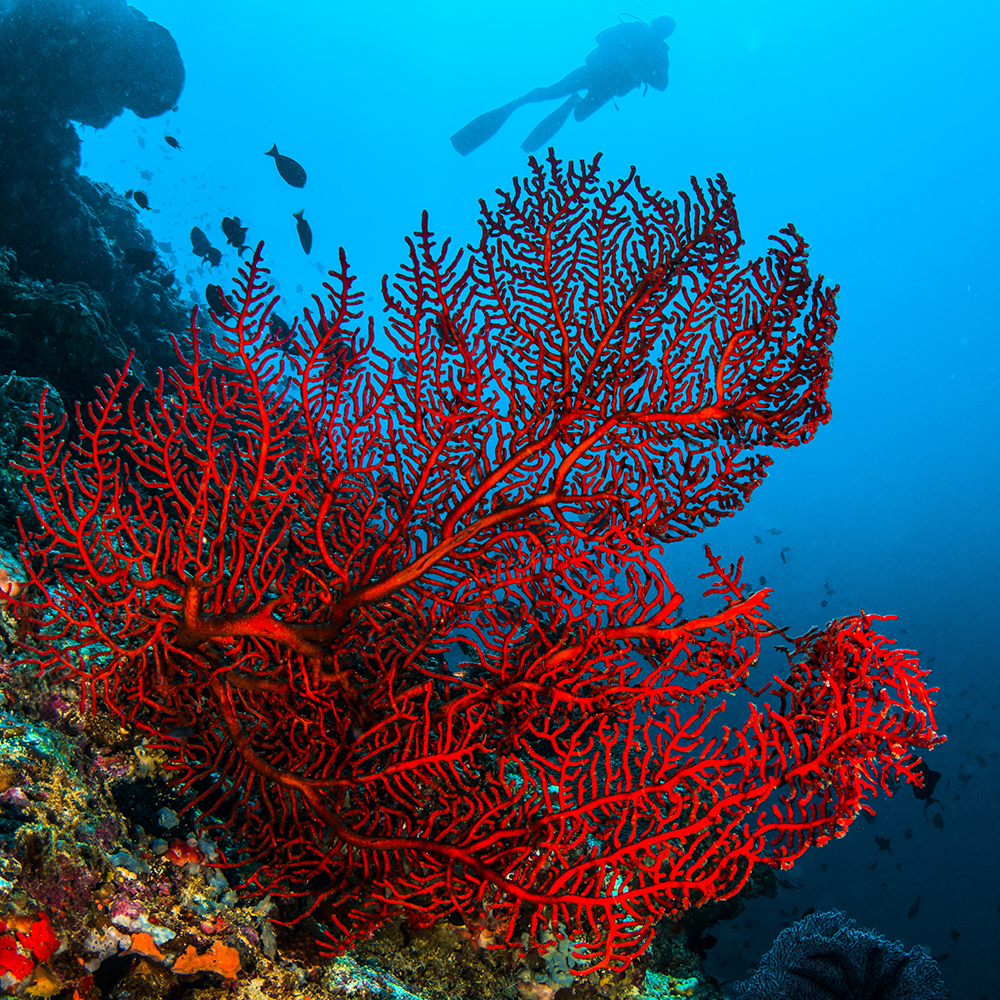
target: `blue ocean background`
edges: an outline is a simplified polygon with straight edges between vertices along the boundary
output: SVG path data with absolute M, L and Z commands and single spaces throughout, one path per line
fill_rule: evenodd
M 194 303 L 210 281 L 227 284 L 239 261 L 232 248 L 212 271 L 190 252 L 189 229 L 198 224 L 221 249 L 223 215 L 239 215 L 252 245 L 262 238 L 287 319 L 303 309 L 344 247 L 377 316 L 381 275 L 394 272 L 424 208 L 436 232 L 463 244 L 476 238 L 478 205 L 527 169 L 520 142 L 554 104 L 518 110 L 497 136 L 465 158 L 456 154 L 447 138 L 476 115 L 559 78 L 583 61 L 597 33 L 623 17 L 675 17 L 667 92 L 634 92 L 578 124 L 571 119 L 553 141 L 559 158 L 590 158 L 600 150 L 605 180 L 637 167 L 644 182 L 668 194 L 721 171 L 735 192 L 749 257 L 764 252 L 768 235 L 792 221 L 812 244 L 811 268 L 842 288 L 830 422 L 808 446 L 781 454 L 747 509 L 696 541 L 673 546 L 663 556 L 679 588 L 694 596 L 704 541 L 729 562 L 744 554 L 746 579 L 772 587 L 772 619 L 796 632 L 858 610 L 899 616 L 885 630 L 932 668 L 944 745 L 926 756 L 941 777 L 929 810 L 906 788 L 878 802 L 875 822 L 858 819 L 846 838 L 810 852 L 789 874 L 778 900 L 754 899 L 738 921 L 719 926 L 705 966 L 722 981 L 742 977 L 783 928 L 805 910 L 836 908 L 890 938 L 930 949 L 956 999 L 1000 999 L 1000 684 L 998 680 L 998 442 L 1000 71 L 1000 5 L 995 2 L 674 2 L 667 8 L 644 3 L 360 4 L 146 0 L 138 6 L 175 36 L 188 76 L 176 113 L 143 122 L 127 112 L 101 132 L 83 127 L 83 174 L 147 193 L 152 210 L 143 216 Z M 309 171 L 305 189 L 287 187 L 264 152 L 274 143 Z M 309 258 L 299 247 L 292 213 L 304 209 L 315 238 Z M 890 838 L 891 853 L 878 850 L 875 837 Z

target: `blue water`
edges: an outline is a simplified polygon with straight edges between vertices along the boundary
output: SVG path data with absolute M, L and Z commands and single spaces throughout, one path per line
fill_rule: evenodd
M 721 171 L 735 191 L 749 255 L 763 251 L 767 235 L 792 220 L 813 246 L 812 267 L 843 287 L 831 398 L 835 417 L 809 446 L 781 455 L 751 505 L 707 538 L 727 560 L 746 554 L 748 580 L 763 574 L 774 588 L 772 617 L 796 631 L 858 609 L 900 616 L 886 631 L 920 653 L 940 688 L 938 720 L 949 741 L 927 758 L 941 779 L 943 830 L 933 827 L 909 789 L 880 804 L 874 825 L 858 820 L 847 838 L 806 856 L 777 901 L 755 900 L 736 924 L 720 927 L 707 966 L 720 979 L 738 978 L 752 967 L 793 912 L 835 906 L 888 937 L 931 949 L 956 998 L 1000 998 L 998 626 L 998 348 L 1000 341 L 998 138 L 1000 4 L 993 2 L 679 3 L 508 2 L 496 5 L 444 4 L 269 4 L 147 0 L 139 6 L 176 38 L 188 73 L 178 112 L 141 123 L 128 112 L 102 132 L 84 129 L 84 174 L 147 192 L 155 211 L 142 216 L 199 293 L 236 265 L 231 252 L 216 272 L 200 269 L 187 238 L 197 224 L 222 248 L 221 217 L 236 214 L 265 245 L 288 317 L 302 307 L 343 244 L 370 295 L 402 258 L 403 240 L 428 208 L 434 230 L 463 242 L 475 238 L 477 203 L 526 169 L 520 141 L 554 105 L 523 107 L 489 143 L 463 159 L 447 138 L 476 115 L 569 72 L 592 49 L 594 36 L 626 13 L 648 19 L 665 12 L 676 17 L 667 92 L 631 93 L 582 123 L 568 122 L 554 142 L 559 157 L 580 158 L 602 151 L 606 179 L 637 166 L 645 182 L 669 192 Z M 285 186 L 265 152 L 273 143 L 306 166 L 310 179 L 302 191 Z M 698 550 L 686 544 L 669 553 L 679 585 L 689 587 Z M 292 213 L 303 208 L 316 238 L 310 258 L 299 247 Z M 874 837 L 890 837 L 893 853 L 878 852 Z M 181 140 L 180 153 L 162 144 L 165 133 Z

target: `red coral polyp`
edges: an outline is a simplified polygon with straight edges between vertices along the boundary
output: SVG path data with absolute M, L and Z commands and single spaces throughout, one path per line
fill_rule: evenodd
M 552 157 L 482 215 L 480 243 L 463 254 L 436 240 L 425 217 L 396 276 L 384 281 L 385 338 L 377 338 L 343 256 L 320 297 L 288 333 L 278 333 L 260 246 L 204 331 L 193 316 L 189 339 L 148 400 L 123 370 L 97 393 L 69 446 L 42 400 L 23 463 L 40 531 L 21 547 L 39 600 L 22 605 L 39 666 L 79 681 L 86 701 L 138 726 L 169 756 L 176 783 L 250 848 L 239 860 L 259 866 L 249 885 L 301 899 L 329 926 L 332 946 L 342 948 L 395 914 L 426 923 L 457 912 L 509 942 L 538 947 L 554 934 L 576 940 L 577 971 L 622 966 L 646 947 L 660 916 L 739 892 L 757 863 L 785 867 L 810 846 L 841 834 L 871 794 L 913 774 L 913 751 L 938 742 L 924 674 L 909 655 L 892 651 L 865 615 L 842 620 L 792 643 L 787 673 L 753 697 L 748 675 L 776 627 L 768 621 L 767 591 L 744 586 L 740 569 L 707 553 L 711 613 L 683 618 L 681 595 L 663 569 L 663 543 L 695 535 L 739 510 L 764 478 L 772 450 L 807 442 L 827 419 L 836 290 L 808 276 L 806 243 L 790 226 L 764 257 L 744 264 L 733 198 L 721 177 L 672 202 L 630 177 L 600 186 L 596 163 L 564 166 Z M 722 712 L 731 693 L 744 692 L 745 715 L 722 727 Z
M 31 925 L 27 933 L 18 935 L 19 942 L 33 954 L 38 961 L 45 962 L 54 954 L 59 945 L 51 926 L 48 916 L 42 912 Z

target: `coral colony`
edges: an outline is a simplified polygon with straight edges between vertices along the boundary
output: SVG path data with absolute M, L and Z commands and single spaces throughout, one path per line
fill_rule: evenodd
M 342 949 L 396 915 L 422 924 L 457 915 L 484 940 L 534 947 L 570 942 L 576 970 L 623 967 L 647 946 L 659 917 L 738 893 L 758 863 L 786 869 L 809 847 L 842 835 L 870 797 L 898 780 L 916 781 L 914 750 L 938 743 L 925 672 L 860 613 L 782 642 L 787 670 L 750 683 L 762 645 L 781 631 L 766 618 L 768 592 L 743 585 L 740 570 L 706 549 L 706 593 L 716 611 L 684 618 L 681 596 L 661 564 L 664 543 L 696 535 L 742 507 L 765 476 L 768 449 L 806 443 L 827 419 L 836 290 L 808 277 L 806 244 L 793 228 L 783 229 L 766 256 L 742 265 L 734 200 L 721 177 L 671 202 L 630 177 L 600 185 L 597 162 L 563 165 L 551 155 L 482 216 L 480 244 L 456 254 L 423 223 L 397 276 L 382 287 L 392 351 L 367 318 L 343 255 L 321 298 L 286 335 L 268 321 L 274 300 L 259 246 L 217 314 L 197 326 L 148 398 L 122 371 L 97 394 L 71 444 L 42 402 L 23 465 L 40 528 L 22 546 L 34 586 L 26 637 L 39 667 L 80 684 L 87 707 L 109 709 L 170 755 L 172 773 L 200 826 L 230 840 L 226 861 L 244 876 L 243 891 L 267 891 L 323 924 L 329 949 Z

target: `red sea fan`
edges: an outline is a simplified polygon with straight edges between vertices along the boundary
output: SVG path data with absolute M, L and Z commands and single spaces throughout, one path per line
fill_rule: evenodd
M 512 943 L 570 936 L 582 968 L 624 965 L 645 947 L 660 915 L 738 892 L 757 862 L 786 867 L 810 845 L 841 834 L 868 796 L 893 777 L 913 778 L 913 748 L 934 745 L 932 704 L 915 661 L 890 650 L 861 615 L 794 642 L 788 674 L 732 728 L 720 724 L 727 693 L 745 690 L 763 638 L 774 635 L 765 598 L 708 552 L 713 615 L 681 618 L 681 597 L 659 563 L 661 543 L 694 535 L 741 508 L 769 465 L 766 449 L 805 443 L 830 414 L 825 395 L 836 323 L 835 290 L 808 278 L 805 243 L 789 226 L 764 258 L 742 265 L 734 201 L 721 178 L 671 202 L 630 177 L 600 186 L 596 163 L 564 166 L 552 156 L 482 217 L 482 240 L 464 256 L 435 241 L 425 218 L 398 276 L 383 288 L 392 353 L 379 349 L 343 257 L 312 312 L 281 338 L 268 323 L 273 301 L 258 247 L 222 314 L 192 335 L 148 403 L 126 391 L 127 372 L 108 380 L 68 446 L 42 405 L 23 467 L 41 531 L 23 543 L 37 597 L 26 609 L 40 667 L 77 679 L 89 704 L 105 706 L 168 750 L 176 782 L 196 795 L 191 806 L 246 847 L 229 855 L 258 866 L 249 883 L 301 901 L 341 948 L 396 913 L 427 922 L 457 913 Z

